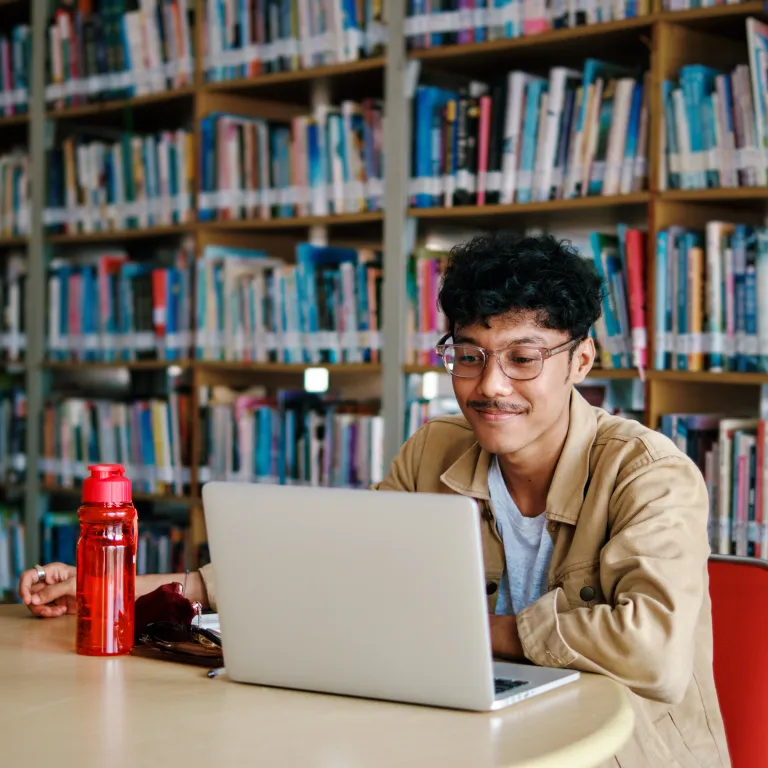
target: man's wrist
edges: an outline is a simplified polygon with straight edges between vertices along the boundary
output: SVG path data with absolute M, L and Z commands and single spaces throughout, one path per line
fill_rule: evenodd
M 491 644 L 493 656 L 501 659 L 516 660 L 523 659 L 525 655 L 520 640 L 517 628 L 516 617 L 511 615 L 490 615 Z

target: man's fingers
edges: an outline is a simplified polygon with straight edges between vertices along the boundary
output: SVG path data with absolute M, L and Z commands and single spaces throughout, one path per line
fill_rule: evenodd
M 70 580 L 49 585 L 45 585 L 39 591 L 32 593 L 30 601 L 32 605 L 44 605 L 66 595 L 70 595 L 74 594 L 74 584 Z
M 44 605 L 42 606 L 33 606 L 31 611 L 35 614 L 43 618 L 56 618 L 65 614 L 67 610 L 66 605 Z
M 22 573 L 19 584 L 19 594 L 21 599 L 24 604 L 29 604 L 32 596 L 31 588 L 37 584 L 37 572 L 34 570 L 27 570 Z

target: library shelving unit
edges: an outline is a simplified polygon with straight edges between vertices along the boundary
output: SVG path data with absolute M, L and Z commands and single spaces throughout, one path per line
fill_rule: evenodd
M 72 495 L 74 491 L 45 485 L 41 479 L 41 430 L 38 422 L 50 387 L 62 377 L 84 373 L 101 376 L 122 368 L 132 374 L 162 375 L 169 368 L 189 381 L 194 415 L 201 387 L 228 386 L 300 387 L 307 365 L 190 360 L 89 363 L 54 362 L 46 357 L 46 312 L 41 310 L 47 294 L 47 265 L 52 255 L 71 246 L 125 243 L 140 247 L 147 241 L 192 236 L 196 255 L 209 244 L 264 249 L 291 260 L 297 242 L 382 248 L 384 256 L 382 351 L 380 362 L 327 365 L 332 386 L 351 396 L 380 397 L 384 426 L 384 461 L 387 465 L 402 444 L 405 413 L 405 375 L 443 369 L 407 364 L 407 314 L 406 271 L 414 232 L 455 223 L 465 227 L 567 226 L 594 220 L 604 224 L 632 220 L 648 227 L 648 326 L 652 324 L 656 232 L 672 224 L 699 226 L 713 217 L 731 217 L 749 224 L 764 221 L 768 187 L 662 192 L 659 175 L 661 83 L 689 62 L 728 66 L 745 61 L 743 22 L 749 16 L 766 17 L 761 1 L 672 12 L 662 11 L 658 0 L 646 16 L 517 38 L 406 51 L 405 37 L 405 1 L 388 3 L 386 55 L 317 68 L 213 82 L 204 79 L 201 57 L 196 54 L 192 84 L 162 93 L 53 110 L 47 108 L 44 95 L 47 38 L 45 2 L 31 4 L 33 63 L 29 117 L 0 120 L 0 129 L 27 130 L 34 181 L 46 178 L 46 153 L 52 131 L 80 125 L 173 127 L 192 126 L 194 148 L 200 146 L 200 119 L 217 111 L 284 120 L 345 98 L 382 98 L 386 117 L 383 144 L 386 171 L 382 211 L 284 219 L 200 221 L 124 231 L 46 235 L 43 218 L 47 191 L 41 182 L 31 185 L 30 236 L 12 244 L 28 247 L 25 368 L 28 415 L 25 497 L 26 548 L 28 563 L 39 559 L 41 499 L 50 494 Z M 536 203 L 442 208 L 409 208 L 412 82 L 416 71 L 483 76 L 509 69 L 566 63 L 575 66 L 594 55 L 619 61 L 641 57 L 651 72 L 648 190 L 615 197 L 592 197 Z M 768 374 L 704 373 L 647 370 L 644 379 L 647 424 L 656 427 L 661 414 L 676 411 L 734 411 L 757 406 L 762 385 L 768 383 Z M 193 544 L 206 540 L 200 504 L 200 478 L 193 459 L 188 494 L 164 497 L 136 493 L 137 503 L 174 503 L 187 507 Z M 200 52 L 205 18 L 203 0 L 196 0 L 194 35 L 196 52 Z M 629 379 L 639 375 L 635 370 L 600 370 L 593 374 L 602 378 Z M 194 417 L 191 430 L 192 458 L 199 455 L 201 432 Z M 649 360 L 653 360 L 653 334 L 649 334 Z M 201 185 L 195 170 L 194 191 Z

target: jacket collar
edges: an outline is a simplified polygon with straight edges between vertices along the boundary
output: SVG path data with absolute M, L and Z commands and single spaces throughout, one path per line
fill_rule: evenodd
M 546 518 L 573 524 L 577 523 L 589 477 L 590 454 L 597 432 L 597 418 L 595 412 L 579 392 L 573 388 L 570 401 L 570 421 L 565 443 L 559 459 L 547 497 Z M 493 456 L 475 443 L 441 475 L 441 481 L 454 492 L 485 501 L 491 501 L 488 486 L 488 469 Z

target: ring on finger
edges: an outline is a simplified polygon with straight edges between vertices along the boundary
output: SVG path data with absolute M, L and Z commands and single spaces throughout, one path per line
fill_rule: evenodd
M 39 564 L 33 565 L 33 569 L 37 572 L 38 583 L 44 582 L 46 577 L 45 571 Z

